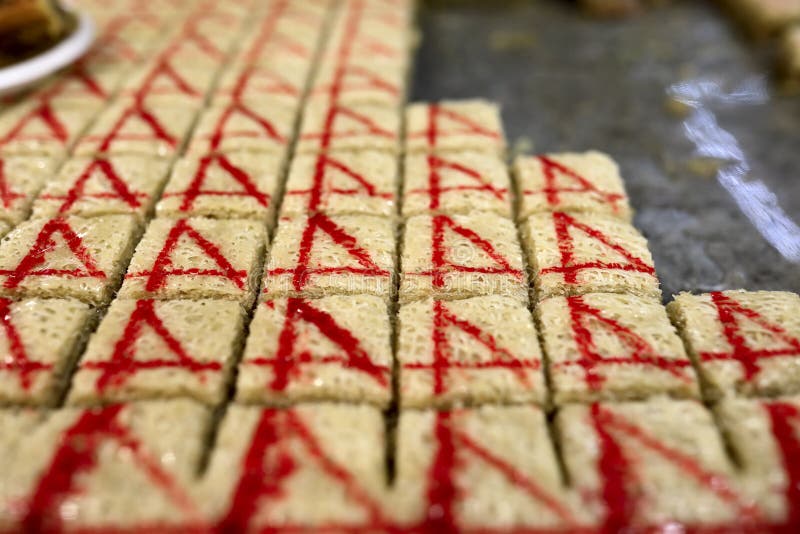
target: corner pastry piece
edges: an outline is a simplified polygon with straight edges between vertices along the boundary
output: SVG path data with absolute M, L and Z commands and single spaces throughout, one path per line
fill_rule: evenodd
M 631 295 L 595 293 L 581 296 L 549 298 L 539 303 L 536 309 L 538 323 L 542 329 L 544 348 L 549 360 L 553 400 L 557 404 L 603 400 L 632 400 L 661 395 L 680 397 L 699 397 L 699 391 L 696 376 L 682 343 L 660 302 Z
M 398 162 L 394 154 L 373 150 L 352 152 L 350 151 L 299 155 L 292 160 L 281 208 L 282 217 L 319 212 L 331 214 L 363 214 L 389 217 L 395 213 L 395 199 L 398 177 Z
M 737 525 L 730 530 L 761 520 L 764 513 L 757 504 L 753 492 L 739 479 L 710 413 L 699 402 L 656 399 L 647 402 L 581 405 L 570 405 L 562 409 L 556 417 L 557 434 L 571 483 L 577 493 L 583 496 L 583 505 L 599 524 L 601 533 L 646 530 L 667 524 L 680 524 L 689 529 L 706 525 Z
M 400 309 L 398 321 L 399 334 L 398 355 L 400 370 L 400 402 L 402 407 L 437 407 L 466 404 L 545 402 L 545 391 L 542 358 L 533 321 L 526 305 L 510 298 L 499 296 L 485 296 L 453 301 L 444 301 L 429 299 L 404 305 Z
M 403 271 L 400 286 L 400 302 L 405 303 L 431 296 L 441 299 L 455 299 L 481 295 L 498 294 L 513 297 L 523 302 L 527 301 L 527 280 L 522 261 L 522 255 L 516 228 L 512 221 L 491 213 L 477 213 L 467 215 L 441 215 L 412 217 L 406 223 L 402 262 Z
M 275 405 L 317 400 L 368 402 L 383 406 L 388 405 L 391 394 L 391 336 L 387 306 L 381 298 L 369 295 L 330 296 L 312 300 L 297 298 L 269 300 L 259 305 L 250 327 L 250 334 L 238 375 L 237 400 Z
M 151 212 L 157 195 L 165 182 L 169 164 L 161 159 L 137 156 L 116 156 L 109 158 L 73 158 L 62 167 L 57 178 L 47 185 L 34 203 L 33 212 L 35 217 L 51 217 L 59 215 L 75 215 L 87 217 L 115 214 L 129 214 L 137 217 L 140 222 Z
M 411 154 L 406 156 L 404 170 L 403 216 L 407 217 L 427 213 L 467 214 L 473 211 L 484 211 L 493 212 L 505 217 L 511 217 L 511 208 L 510 195 L 511 183 L 505 163 L 495 155 L 472 151 L 460 151 L 440 155 L 434 154 Z
M 158 217 L 194 217 L 199 216 L 224 219 L 251 219 L 271 223 L 274 217 L 274 200 L 283 166 L 283 155 L 237 152 L 229 154 L 212 154 L 199 157 L 188 156 L 176 162 L 168 183 L 156 208 Z
M 215 220 L 203 218 L 176 219 L 153 219 L 136 249 L 118 296 L 125 298 L 151 298 L 166 299 L 189 298 L 217 298 L 235 300 L 246 306 L 252 300 L 258 284 L 257 279 L 260 263 L 264 253 L 266 234 L 265 226 L 256 222 L 240 220 Z
M 698 367 L 701 379 L 712 396 L 738 395 L 767 396 L 800 393 L 800 296 L 786 292 L 765 292 L 725 291 L 700 295 L 680 294 L 668 305 L 668 309 Z
M 598 292 L 627 293 L 660 299 L 661 294 L 652 259 L 646 239 L 631 225 L 605 215 L 557 212 L 540 214 L 529 217 L 522 227 L 524 243 L 533 272 L 536 299 L 540 300 L 553 296 L 567 296 Z
M 89 327 L 93 324 L 91 311 L 88 305 L 72 299 L 27 299 L 16 302 L 0 297 L 0 402 L 36 405 L 52 405 L 60 399 L 72 366 Z
M 61 409 L 49 412 L 8 410 L 0 412 L 0 456 L 9 462 L 0 475 L 0 529 L 29 532 L 87 530 L 103 532 L 138 529 L 151 525 L 156 530 L 173 528 L 199 530 L 205 516 L 205 504 L 193 499 L 191 487 L 201 458 L 210 421 L 210 411 L 198 404 L 183 400 L 163 402 L 145 402 L 126 405 L 113 405 L 90 409 Z
M 94 218 L 62 217 L 51 219 L 32 219 L 21 224 L 0 242 L 0 294 L 16 298 L 29 297 L 59 298 L 72 297 L 94 305 L 100 305 L 110 300 L 119 283 L 139 233 L 139 227 L 134 217 L 125 215 L 115 215 Z
M 381 413 L 376 407 L 328 403 L 311 404 L 279 409 L 231 405 L 224 418 L 198 495 L 212 518 L 215 531 L 243 532 L 256 531 L 282 531 L 381 532 L 391 528 L 385 509 L 385 431 Z
M 60 162 L 60 158 L 44 156 L 5 156 L 0 158 L 0 221 L 12 225 L 17 224 L 28 218 L 33 200 L 47 182 L 52 180 Z
M 212 405 L 221 402 L 226 392 L 235 354 L 243 342 L 244 327 L 241 307 L 235 302 L 220 300 L 179 300 L 167 301 L 118 299 L 113 302 L 87 347 L 72 382 L 69 403 L 82 405 L 164 398 L 187 397 Z
M 510 407 L 492 406 L 447 412 L 406 410 L 401 412 L 397 434 L 396 471 L 390 507 L 400 527 L 415 532 L 493 531 L 570 532 L 592 531 L 591 519 L 577 497 L 568 491 L 563 483 L 543 411 L 536 406 L 522 405 Z
M 497 104 L 481 100 L 453 100 L 434 103 L 417 103 L 409 105 L 406 110 L 406 145 L 409 152 L 439 153 L 443 152 L 472 150 L 489 153 L 502 157 L 507 148 L 500 117 L 500 110 Z
M 371 294 L 389 300 L 395 264 L 395 233 L 392 221 L 386 218 L 360 215 L 329 215 L 319 213 L 309 216 L 280 219 L 265 273 L 264 297 L 269 298 L 285 296 L 298 296 L 314 298 L 335 294 Z
M 519 189 L 520 201 L 519 218 L 525 218 L 537 212 L 554 211 L 598 213 L 616 217 L 629 222 L 632 217 L 631 210 L 617 164 L 606 154 L 594 151 L 582 153 L 572 153 L 550 154 L 529 157 L 521 156 L 516 159 L 514 168 Z

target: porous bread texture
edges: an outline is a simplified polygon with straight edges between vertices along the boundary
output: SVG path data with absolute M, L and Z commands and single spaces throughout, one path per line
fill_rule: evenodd
M 645 399 L 655 396 L 666 395 L 679 398 L 699 398 L 698 381 L 680 338 L 669 321 L 664 307 L 657 301 L 632 295 L 594 293 L 576 297 L 553 297 L 539 303 L 535 311 L 538 323 L 542 330 L 543 347 L 548 360 L 553 402 L 559 405 L 574 402 L 615 401 Z
M 129 215 L 109 215 L 91 218 L 67 217 L 56 219 L 31 219 L 20 224 L 0 241 L 0 296 L 19 298 L 31 297 L 54 298 L 74 298 L 95 305 L 100 305 L 109 301 L 118 286 L 140 233 L 140 228 L 135 218 Z M 78 239 L 78 244 L 85 254 L 87 261 L 97 269 L 96 276 L 68 245 L 69 241 L 62 230 L 71 231 Z M 37 239 L 43 260 L 31 266 L 26 258 L 36 258 Z M 41 233 L 48 229 L 54 229 L 48 241 L 40 241 L 46 237 Z
M 403 213 L 404 217 L 428 213 L 465 214 L 480 211 L 493 212 L 508 218 L 512 217 L 510 197 L 511 184 L 505 163 L 495 155 L 474 151 L 458 151 L 442 155 L 409 154 L 405 157 L 404 172 Z
M 464 215 L 423 215 L 412 217 L 406 221 L 401 264 L 402 268 L 399 299 L 402 304 L 430 297 L 450 300 L 482 295 L 497 294 L 512 297 L 522 302 L 527 302 L 527 282 L 517 230 L 512 221 L 490 212 L 476 212 Z M 442 265 L 435 265 L 436 259 L 434 237 L 437 224 L 442 226 Z M 435 272 L 441 274 L 441 286 L 437 287 Z M 493 258 L 487 251 L 487 247 L 498 258 Z
M 0 204 L 0 222 L 13 226 L 28 218 L 31 206 L 36 196 L 48 181 L 52 179 L 62 160 L 58 156 L 8 156 L 0 157 L 0 162 L 5 192 L 3 200 Z
M 286 296 L 299 296 L 313 298 L 337 294 L 347 295 L 370 294 L 389 300 L 395 266 L 395 234 L 393 221 L 386 218 L 362 215 L 315 215 L 310 217 L 302 216 L 280 220 L 272 246 L 265 274 L 263 297 L 267 299 Z M 310 225 L 314 226 L 313 239 L 305 265 L 299 265 L 303 236 Z M 343 239 L 341 244 L 334 241 L 327 229 Z M 348 246 L 356 247 L 354 253 L 348 250 Z
M 238 152 L 211 156 L 187 156 L 176 162 L 168 182 L 156 209 L 157 217 L 204 217 L 226 219 L 251 219 L 268 223 L 273 221 L 275 208 L 274 201 L 284 164 L 284 154 L 256 154 L 245 152 Z
M 52 411 L 0 411 L 0 454 L 8 463 L 4 469 L 3 479 L 14 483 L 0 484 L 0 528 L 12 530 L 23 529 L 21 523 L 30 512 L 41 525 L 60 525 L 65 531 L 83 528 L 109 530 L 144 525 L 185 525 L 202 518 L 204 505 L 190 498 L 190 488 L 200 461 L 211 418 L 209 409 L 185 399 L 165 402 L 142 402 L 124 406 L 115 417 L 103 416 L 102 410 L 116 410 L 112 407 L 85 410 L 69 408 Z M 29 510 L 33 494 L 50 468 L 61 469 L 59 476 L 76 476 L 80 481 L 79 486 L 69 486 L 56 506 L 43 510 Z M 55 458 L 60 446 L 68 447 L 78 454 L 88 447 L 95 452 L 89 465 L 71 465 Z M 93 414 L 96 420 L 111 419 L 110 427 L 98 424 L 94 432 L 69 437 L 68 432 L 86 412 Z M 162 474 L 166 489 L 157 481 Z M 83 425 L 88 432 L 92 425 Z
M 716 421 L 740 467 L 741 481 L 751 491 L 758 506 L 766 518 L 778 524 L 787 524 L 791 507 L 796 506 L 786 497 L 792 493 L 792 480 L 785 463 L 795 461 L 794 457 L 786 458 L 780 440 L 791 440 L 793 436 L 782 436 L 774 426 L 788 423 L 788 430 L 794 434 L 794 439 L 800 438 L 800 396 L 790 396 L 773 399 L 749 399 L 729 397 L 723 399 L 714 405 Z M 774 420 L 772 412 L 777 416 Z
M 264 64 L 250 63 L 244 60 L 234 61 L 233 65 L 224 71 L 213 93 L 213 106 L 224 106 L 236 101 L 255 109 L 278 103 L 293 109 L 299 106 L 311 64 L 308 60 L 282 56 Z
M 68 403 L 76 405 L 91 405 L 165 398 L 190 398 L 209 405 L 214 405 L 222 400 L 226 393 L 236 353 L 243 343 L 244 329 L 242 309 L 236 302 L 211 299 L 159 301 L 150 302 L 118 299 L 114 301 L 90 341 L 73 378 Z M 153 311 L 153 315 L 141 316 L 143 305 Z
M 284 153 L 291 138 L 297 112 L 296 107 L 287 106 L 285 102 L 274 102 L 264 102 L 252 107 L 239 103 L 232 102 L 226 105 L 210 107 L 203 112 L 193 133 L 187 151 L 190 154 L 204 155 L 211 152 L 226 152 L 235 151 L 265 153 Z
M 358 152 L 334 152 L 327 154 L 301 154 L 294 158 L 291 164 L 281 208 L 281 215 L 285 217 L 314 212 L 322 212 L 330 214 L 363 214 L 390 217 L 397 211 L 395 199 L 398 179 L 398 162 L 394 155 L 382 151 L 369 150 Z
M 435 103 L 413 103 L 406 107 L 406 151 L 411 152 L 440 153 L 450 151 L 476 151 L 493 154 L 502 157 L 506 150 L 506 142 L 502 125 L 499 106 L 493 102 L 477 99 L 467 100 L 446 100 Z M 438 113 L 431 111 L 434 105 L 438 109 Z M 435 117 L 435 123 L 431 124 L 431 117 Z
M 781 64 L 780 68 L 785 79 L 784 83 L 787 89 L 794 91 L 800 90 L 800 21 L 793 26 L 785 31 L 781 39 L 781 49 L 780 56 Z
M 391 496 L 391 511 L 401 526 L 413 527 L 423 523 L 439 504 L 434 499 L 437 488 L 456 487 L 452 506 L 453 526 L 459 529 L 489 530 L 530 528 L 534 529 L 576 531 L 591 524 L 577 496 L 570 494 L 563 484 L 543 411 L 532 404 L 511 407 L 491 406 L 447 412 L 405 410 L 400 413 L 397 433 L 396 474 Z M 445 454 L 445 459 L 435 468 L 437 455 Z
M 389 107 L 400 113 L 400 108 L 405 96 L 405 83 L 407 76 L 405 65 L 396 61 L 374 60 L 371 62 L 345 61 L 343 65 L 334 61 L 322 63 L 308 92 L 309 102 L 328 101 L 335 95 L 335 101 L 343 105 L 364 104 L 374 104 Z
M 172 158 L 181 151 L 197 114 L 198 104 L 188 99 L 174 102 L 167 106 L 151 106 L 136 103 L 135 99 L 121 98 L 105 109 L 96 119 L 89 130 L 75 146 L 74 156 L 122 155 L 138 155 L 165 158 Z M 150 119 L 156 124 L 149 124 Z
M 628 293 L 661 300 L 659 282 L 654 271 L 653 260 L 645 238 L 632 225 L 604 215 L 589 213 L 572 213 L 555 212 L 537 214 L 528 218 L 522 225 L 523 244 L 526 251 L 533 278 L 534 296 L 537 301 L 554 296 L 567 296 L 591 293 Z M 572 252 L 566 265 L 562 265 L 565 249 L 569 244 L 566 239 L 561 243 L 556 230 L 556 218 L 565 216 L 601 234 L 610 244 L 623 250 L 643 265 L 641 270 L 631 269 L 634 264 L 617 250 L 570 224 L 567 231 L 572 241 Z M 567 279 L 566 273 L 557 271 L 563 268 L 568 269 L 576 267 L 575 272 L 576 281 L 572 282 Z M 596 264 L 612 264 L 605 267 Z
M 745 27 L 752 36 L 760 38 L 769 36 L 794 23 L 800 22 L 800 3 L 790 0 L 725 0 L 724 3 L 737 20 Z
M 296 148 L 298 153 L 315 153 L 328 151 L 359 150 L 379 150 L 397 154 L 400 150 L 399 140 L 400 122 L 400 111 L 383 105 L 366 103 L 348 104 L 332 103 L 325 99 L 319 99 L 308 103 L 304 110 Z
M 55 180 L 50 181 L 33 204 L 33 217 L 53 217 L 60 214 L 88 217 L 116 214 L 128 214 L 136 216 L 137 220 L 142 221 L 152 210 L 156 198 L 164 184 L 169 166 L 168 162 L 162 159 L 139 156 L 112 156 L 106 160 L 84 157 L 73 158 L 64 164 Z M 112 182 L 116 177 L 121 183 Z M 106 165 L 110 169 L 108 175 Z
M 572 404 L 562 408 L 556 417 L 555 426 L 569 478 L 576 492 L 584 496 L 583 507 L 599 521 L 620 510 L 613 507 L 621 505 L 603 497 L 608 475 L 622 483 L 631 516 L 628 528 L 646 527 L 667 523 L 687 525 L 726 524 L 739 520 L 744 522 L 753 498 L 744 485 L 739 483 L 711 414 L 697 401 L 660 399 L 643 402 L 609 403 L 589 406 Z M 646 502 L 647 506 L 635 505 Z
M 156 219 L 151 222 L 135 251 L 119 294 L 123 298 L 193 299 L 212 298 L 235 300 L 246 306 L 251 302 L 258 285 L 259 268 L 264 254 L 266 239 L 266 229 L 264 225 L 254 221 L 240 220 L 220 220 L 197 217 L 185 219 Z M 156 269 L 156 279 L 164 273 L 165 279 L 153 290 L 148 289 L 148 282 Z M 180 224 L 184 230 L 170 251 L 168 240 L 171 234 L 177 235 L 181 231 Z M 222 259 L 235 271 L 235 275 L 222 268 Z M 162 254 L 171 260 L 165 263 L 157 260 Z M 207 250 L 201 247 L 203 240 L 210 244 Z M 198 240 L 192 235 L 192 231 L 198 233 L 202 240 Z M 220 254 L 216 259 L 212 253 Z M 236 281 L 241 280 L 241 288 Z
M 1 221 L 0 222 L 0 238 L 1 238 L 7 234 L 12 228 L 12 226 L 5 222 Z
M 429 299 L 404 305 L 400 308 L 398 319 L 399 336 L 397 354 L 399 366 L 399 381 L 400 403 L 403 408 L 423 408 L 494 403 L 504 404 L 530 402 L 543 403 L 546 397 L 541 354 L 533 321 L 526 305 L 507 297 L 493 295 L 446 302 Z M 439 338 L 443 343 L 436 348 Z
M 88 105 L 76 107 L 48 105 L 36 99 L 31 99 L 5 109 L 0 117 L 0 155 L 39 155 L 63 158 L 92 120 L 100 108 L 100 104 Z M 43 112 L 52 114 L 63 129 L 64 139 L 42 118 Z
M 667 307 L 673 321 L 678 327 L 691 357 L 697 365 L 705 393 L 713 398 L 729 395 L 770 396 L 800 393 L 800 296 L 794 293 L 762 291 L 748 292 L 739 290 L 721 292 L 724 299 L 719 308 L 710 294 L 695 295 L 680 293 Z M 738 351 L 732 344 L 725 331 L 727 325 L 744 344 Z M 732 321 L 722 324 L 720 308 L 726 317 L 730 312 Z
M 315 401 L 366 402 L 385 407 L 390 402 L 392 354 L 390 343 L 391 335 L 387 305 L 381 298 L 370 295 L 330 296 L 314 300 L 276 299 L 259 304 L 250 327 L 250 333 L 238 374 L 237 401 L 278 405 Z M 286 339 L 290 332 L 294 338 Z
M 72 299 L 42 299 L 34 298 L 15 302 L 0 298 L 0 308 L 6 313 L 0 319 L 0 360 L 9 365 L 0 368 L 0 403 L 51 406 L 61 398 L 68 377 L 83 341 L 94 321 L 93 313 L 88 305 Z
M 518 156 L 513 164 L 519 192 L 519 218 L 523 219 L 538 212 L 555 211 L 601 213 L 629 222 L 632 218 L 632 212 L 619 169 L 614 160 L 604 153 L 595 150 L 581 153 L 564 153 L 546 154 L 542 156 Z M 552 168 L 553 183 L 548 184 L 545 163 L 542 158 L 546 158 L 556 164 L 565 168 L 567 173 L 557 168 Z M 583 183 L 568 173 L 573 173 L 588 183 Z M 587 186 L 594 190 L 586 191 Z
M 271 479 L 259 478 L 250 484 L 278 488 L 269 499 L 259 499 L 257 508 L 248 514 L 248 525 L 235 525 L 238 529 L 301 528 L 310 529 L 337 524 L 336 530 L 371 526 L 372 518 L 367 503 L 374 504 L 380 514 L 386 483 L 384 453 L 386 449 L 383 418 L 378 408 L 367 405 L 308 403 L 285 409 L 260 408 L 232 404 L 223 419 L 209 465 L 198 492 L 198 502 L 203 502 L 213 520 L 223 519 L 234 504 L 235 491 L 243 476 L 252 475 L 252 469 L 272 469 L 278 453 L 283 465 L 292 467 Z M 249 450 L 268 439 L 263 458 L 248 456 Z M 262 434 L 255 434 L 260 427 Z

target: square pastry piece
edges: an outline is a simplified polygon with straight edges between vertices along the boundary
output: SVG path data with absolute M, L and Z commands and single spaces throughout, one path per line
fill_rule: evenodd
M 87 133 L 76 145 L 75 154 L 81 156 L 113 155 L 128 154 L 167 158 L 172 158 L 181 150 L 197 113 L 197 104 L 188 101 L 163 107 L 154 107 L 132 99 L 124 98 L 117 101 L 102 112 Z
M 49 180 L 53 180 L 61 158 L 42 156 L 0 156 L 0 221 L 13 226 L 28 218 L 31 206 L 36 196 Z
M 78 351 L 92 321 L 93 316 L 88 305 L 72 299 L 28 299 L 16 302 L 0 297 L 0 403 L 54 405 L 60 398 Z
M 235 220 L 215 220 L 203 218 L 183 219 L 156 219 L 151 222 L 144 236 L 137 246 L 119 295 L 123 298 L 193 299 L 206 298 L 216 298 L 236 300 L 246 306 L 251 301 L 258 284 L 257 277 L 266 242 L 266 228 L 261 224 L 253 221 Z
M 133 250 L 136 239 L 140 234 L 138 225 L 134 217 L 125 215 L 115 215 L 94 218 L 62 217 L 51 219 L 32 219 L 21 224 L 0 242 L 0 294 L 17 298 L 34 296 L 47 298 L 58 297 L 72 297 L 97 306 L 108 301 L 117 287 Z
M 395 237 L 393 221 L 385 218 L 361 215 L 329 215 L 318 213 L 308 217 L 281 218 L 272 246 L 266 272 L 264 297 L 299 296 L 314 298 L 335 294 L 373 294 L 389 301 L 392 284 L 392 276 L 395 266 Z
M 340 152 L 299 155 L 292 161 L 281 209 L 282 216 L 289 216 L 320 212 L 331 214 L 359 214 L 390 216 L 395 213 L 395 194 L 397 189 L 398 161 L 394 155 L 386 152 L 370 150 L 358 152 Z
M 235 353 L 243 342 L 243 316 L 241 308 L 236 302 L 221 300 L 180 300 L 168 301 L 119 299 L 113 302 L 89 344 L 72 381 L 69 400 L 73 404 L 99 404 L 157 398 L 188 397 L 211 405 L 221 402 L 226 392 Z
M 274 198 L 283 166 L 284 159 L 283 155 L 240 153 L 213 154 L 200 157 L 190 156 L 181 159 L 175 165 L 168 183 L 156 208 L 158 217 L 176 217 L 199 216 L 225 219 L 238 218 L 252 219 L 271 223 L 274 215 Z
M 382 414 L 377 408 L 365 405 L 325 404 L 310 403 L 286 409 L 260 408 L 232 404 L 225 415 L 198 494 L 213 519 L 213 531 L 232 532 L 278 531 L 283 532 L 383 532 L 392 527 L 386 516 L 384 500 L 386 482 L 385 435 Z
M 208 153 L 232 151 L 269 152 L 282 153 L 286 150 L 291 137 L 295 121 L 297 109 L 280 102 L 251 104 L 234 101 L 225 105 L 211 108 L 204 111 L 194 131 L 188 150 L 189 154 L 204 155 Z
M 609 215 L 630 222 L 632 214 L 625 188 L 617 164 L 606 154 L 594 151 L 582 153 L 565 153 L 534 156 L 521 156 L 516 159 L 514 169 L 519 189 L 520 200 L 519 217 L 524 219 L 537 212 L 554 211 L 599 213 Z
M 323 101 L 332 99 L 343 104 L 355 104 L 368 103 L 379 104 L 399 111 L 404 98 L 404 90 L 407 73 L 401 64 L 394 61 L 382 61 L 373 57 L 371 61 L 336 61 L 322 62 L 308 95 L 310 101 Z
M 396 472 L 391 501 L 391 509 L 401 527 L 411 532 L 590 532 L 591 519 L 579 504 L 578 496 L 569 493 L 563 483 L 543 410 L 531 404 L 511 407 L 490 406 L 449 412 L 408 410 L 401 412 L 397 433 Z
M 668 309 L 699 369 L 701 379 L 710 396 L 737 395 L 768 396 L 800 393 L 800 295 L 786 292 L 765 292 L 725 291 L 700 295 L 680 294 L 668 305 Z
M 466 214 L 475 211 L 489 211 L 505 217 L 511 217 L 510 189 L 511 185 L 505 163 L 497 155 L 471 151 L 465 152 L 454 152 L 441 155 L 431 154 L 409 154 L 405 160 L 403 207 L 404 217 L 427 213 Z
M 481 295 L 497 294 L 510 296 L 527 303 L 527 280 L 522 261 L 522 255 L 515 224 L 510 220 L 489 212 L 479 212 L 467 215 L 441 215 L 412 217 L 406 223 L 402 261 L 403 270 L 400 285 L 400 302 L 406 303 L 431 296 L 440 299 L 455 299 Z
M 0 456 L 7 462 L 0 477 L 0 529 L 17 532 L 56 532 L 81 530 L 103 532 L 176 528 L 185 531 L 198 531 L 207 504 L 194 501 L 190 488 L 198 469 L 210 423 L 210 410 L 186 400 L 162 402 L 146 402 L 81 410 L 72 408 L 46 412 L 8 410 L 0 412 Z
M 481 100 L 455 100 L 436 103 L 417 103 L 409 105 L 406 110 L 406 148 L 410 152 L 440 153 L 450 151 L 478 151 L 501 156 L 505 153 L 506 144 L 502 126 L 499 107 L 494 103 Z
M 739 479 L 711 414 L 698 401 L 657 399 L 649 402 L 582 405 L 570 405 L 562 409 L 556 417 L 556 427 L 566 468 L 575 491 L 583 497 L 583 505 L 596 519 L 602 532 L 650 531 L 668 524 L 679 524 L 688 528 L 704 525 L 731 525 L 731 529 L 721 528 L 722 532 L 739 531 L 738 527 L 759 518 L 760 512 L 754 502 L 754 496 Z
M 540 300 L 553 296 L 565 296 L 599 292 L 629 293 L 661 300 L 661 293 L 652 258 L 645 238 L 632 225 L 604 215 L 557 212 L 540 214 L 529 217 L 523 226 L 524 243 L 533 273 L 536 299 Z
M 64 157 L 95 116 L 99 108 L 98 104 L 73 108 L 66 106 L 57 106 L 44 99 L 39 100 L 34 98 L 5 109 L 0 117 L 0 155 L 42 155 Z
M 62 167 L 56 180 L 51 181 L 44 189 L 34 203 L 33 210 L 35 217 L 53 217 L 59 215 L 76 215 L 87 217 L 114 214 L 131 214 L 141 221 L 151 212 L 156 197 L 165 182 L 169 165 L 166 160 L 139 156 L 115 156 L 107 159 L 79 157 L 70 160 Z
M 304 110 L 297 146 L 298 153 L 314 153 L 335 150 L 380 150 L 397 154 L 399 150 L 400 110 L 381 105 L 371 104 L 344 104 L 321 99 L 309 103 Z
M 759 508 L 764 518 L 763 532 L 791 532 L 797 529 L 800 508 L 797 493 L 800 482 L 797 466 L 800 443 L 800 396 L 788 396 L 774 399 L 748 399 L 728 397 L 715 404 L 716 420 L 726 435 L 733 453 L 739 462 L 744 482 L 755 491 Z
M 526 306 L 516 300 L 500 296 L 486 296 L 453 301 L 444 301 L 429 299 L 404 305 L 400 308 L 398 357 L 400 369 L 400 402 L 402 407 L 439 407 L 464 404 L 543 402 L 545 398 L 544 378 L 541 368 L 542 358 L 532 318 Z
M 549 362 L 553 399 L 556 404 L 602 400 L 632 400 L 661 395 L 681 397 L 699 397 L 697 378 L 681 341 L 660 302 L 631 295 L 595 293 L 581 296 L 549 298 L 539 303 L 536 309 L 538 324 L 542 327 L 544 346 Z
M 270 300 L 259 305 L 250 328 L 250 334 L 238 375 L 237 400 L 269 404 L 284 404 L 314 400 L 324 400 L 374 403 L 381 406 L 388 405 L 391 394 L 390 378 L 392 361 L 390 324 L 386 303 L 381 298 L 370 295 L 331 296 L 313 300 L 295 298 Z

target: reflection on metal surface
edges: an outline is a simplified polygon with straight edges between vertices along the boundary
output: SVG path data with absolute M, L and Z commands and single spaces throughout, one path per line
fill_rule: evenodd
M 778 204 L 776 195 L 760 180 L 751 180 L 747 178 L 751 168 L 744 152 L 734 136 L 719 125 L 715 115 L 707 106 L 714 104 L 742 104 L 755 105 L 764 103 L 769 99 L 764 78 L 751 78 L 730 92 L 726 92 L 717 82 L 701 79 L 687 81 L 670 86 L 667 91 L 670 97 L 692 108 L 692 112 L 684 122 L 685 135 L 695 144 L 697 155 L 728 162 L 721 166 L 716 179 L 730 194 L 743 212 L 767 241 L 787 260 L 800 264 L 800 228 L 783 210 Z

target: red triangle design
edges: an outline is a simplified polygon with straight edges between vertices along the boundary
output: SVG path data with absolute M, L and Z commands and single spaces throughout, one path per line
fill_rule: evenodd
M 579 174 L 573 169 L 546 156 L 540 156 L 536 158 L 540 161 L 545 179 L 545 184 L 542 191 L 525 191 L 526 194 L 543 192 L 549 205 L 556 207 L 560 204 L 560 193 L 570 192 L 583 193 L 590 193 L 611 205 L 615 212 L 619 209 L 618 202 L 625 197 L 621 194 L 605 192 L 599 189 L 590 181 Z M 574 187 L 557 186 L 557 179 L 559 175 L 576 184 Z
M 201 158 L 193 179 L 184 192 L 167 194 L 163 196 L 172 196 L 176 195 L 183 196 L 183 200 L 179 209 L 185 212 L 191 211 L 196 200 L 203 195 L 252 197 L 263 207 L 267 207 L 271 196 L 259 190 L 251 178 L 242 168 L 238 167 L 224 154 L 214 154 Z M 213 164 L 224 170 L 231 181 L 239 186 L 239 191 L 229 190 L 203 189 L 208 176 L 208 172 Z

